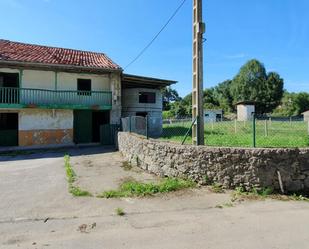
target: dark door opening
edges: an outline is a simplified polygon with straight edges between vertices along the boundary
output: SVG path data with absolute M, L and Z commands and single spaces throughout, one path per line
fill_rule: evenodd
M 18 146 L 18 113 L 0 113 L 0 146 Z
M 146 112 L 136 112 L 136 116 L 145 117 L 149 114 Z
M 16 104 L 19 103 L 19 74 L 17 73 L 4 73 L 0 72 L 0 103 L 12 104 Z
M 74 142 L 78 144 L 85 143 L 96 143 L 100 142 L 100 126 L 107 124 L 109 124 L 110 119 L 110 115 L 109 111 L 103 111 L 81 110 L 74 110 Z
M 87 143 L 91 143 L 92 141 L 92 111 L 90 110 L 74 110 L 74 141 L 76 144 Z
M 111 123 L 110 122 L 110 116 L 108 111 L 96 111 L 92 112 L 92 141 L 95 142 L 100 142 L 100 126 Z

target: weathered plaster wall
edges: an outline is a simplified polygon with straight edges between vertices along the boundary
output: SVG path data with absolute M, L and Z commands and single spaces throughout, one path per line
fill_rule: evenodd
M 19 130 L 32 130 L 43 129 L 41 130 L 48 129 L 73 129 L 73 110 L 63 110 L 41 109 L 21 109 L 19 112 Z
M 0 68 L 0 72 L 13 73 L 19 73 L 20 71 L 18 69 L 4 68 Z
M 44 89 L 55 90 L 56 88 L 59 90 L 77 90 L 77 79 L 81 78 L 82 79 L 91 79 L 91 85 L 93 91 L 110 91 L 112 87 L 111 86 L 111 82 L 109 74 L 96 74 L 74 73 L 58 72 L 57 74 L 53 71 L 33 70 L 26 69 L 22 71 L 22 86 L 20 87 L 27 88 Z M 20 73 L 20 69 L 0 68 L 0 72 L 15 73 Z
M 202 146 L 181 145 L 167 142 L 161 142 L 157 140 L 149 140 L 130 133 L 120 132 L 118 135 L 118 141 L 119 151 L 131 162 L 146 170 L 162 176 L 179 177 L 187 177 L 204 184 L 206 180 L 210 183 L 216 182 L 221 184 L 227 188 L 233 188 L 239 186 L 243 186 L 248 189 L 253 188 L 271 187 L 279 191 L 279 181 L 278 172 L 280 172 L 284 190 L 289 192 L 304 191 L 309 192 L 309 148 L 305 149 L 267 149 L 233 148 L 218 148 Z
M 22 88 L 26 88 L 43 89 L 51 90 L 55 88 L 55 73 L 51 71 L 28 70 L 23 70 L 22 75 Z
M 128 89 L 123 89 L 122 98 L 122 117 L 135 116 L 137 112 L 148 112 L 148 122 L 149 132 L 151 136 L 157 136 L 161 135 L 162 131 L 162 95 L 159 89 L 136 88 L 132 88 Z M 156 92 L 156 103 L 139 103 L 139 92 Z
M 19 145 L 22 146 L 38 145 L 57 144 L 69 144 L 73 143 L 73 110 L 60 110 L 38 109 L 23 109 L 19 111 Z
M 57 130 L 37 130 L 23 131 L 19 131 L 18 135 L 19 137 L 19 146 L 25 146 L 44 145 L 52 145 L 61 144 L 65 145 L 69 144 L 73 144 L 73 129 L 59 129 Z
M 86 74 L 82 73 L 71 73 L 59 72 L 57 75 L 57 89 L 60 90 L 77 90 L 77 79 L 91 79 L 91 86 L 93 91 L 109 91 L 111 90 L 111 86 L 109 76 L 109 75 Z

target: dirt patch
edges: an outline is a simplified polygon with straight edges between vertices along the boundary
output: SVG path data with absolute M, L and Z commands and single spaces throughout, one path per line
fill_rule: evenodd
M 118 188 L 120 184 L 129 179 L 144 183 L 153 182 L 158 182 L 160 178 L 152 174 L 148 173 L 137 167 L 131 165 L 126 161 L 125 161 L 120 152 L 115 151 L 107 151 L 99 154 L 87 155 L 83 155 L 72 157 L 71 162 L 72 167 L 77 175 L 76 179 L 76 183 L 79 187 L 88 191 L 95 195 L 110 190 Z

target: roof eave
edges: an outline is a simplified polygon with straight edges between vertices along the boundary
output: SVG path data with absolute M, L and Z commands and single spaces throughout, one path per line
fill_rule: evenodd
M 35 68 L 48 69 L 52 69 L 56 71 L 67 71 L 65 70 L 74 71 L 97 72 L 108 73 L 114 72 L 117 73 L 122 73 L 123 69 L 119 67 L 118 69 L 111 68 L 91 67 L 87 67 L 72 65 L 56 64 L 40 63 L 28 62 L 14 61 L 0 60 L 0 65 L 17 66 L 22 67 Z
M 165 87 L 177 83 L 177 81 L 172 80 L 168 80 L 156 78 L 149 77 L 136 75 L 127 74 L 123 74 L 122 81 L 125 82 L 132 83 L 136 83 L 140 82 L 144 84 L 155 85 L 156 85 L 159 87 Z

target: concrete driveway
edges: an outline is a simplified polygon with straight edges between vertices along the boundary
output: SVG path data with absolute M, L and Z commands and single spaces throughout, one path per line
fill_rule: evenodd
M 92 248 L 180 248 L 241 249 L 250 248 L 257 249 L 272 248 L 285 249 L 290 248 L 307 249 L 309 242 L 309 204 L 304 202 L 285 202 L 269 200 L 263 201 L 246 202 L 230 208 L 216 208 L 217 205 L 229 202 L 230 194 L 216 194 L 209 192 L 206 188 L 190 190 L 149 198 L 103 199 L 85 197 L 81 198 L 72 197 L 68 192 L 63 163 L 63 156 L 65 151 L 50 153 L 42 153 L 13 157 L 0 157 L 0 248 L 75 248 L 79 249 Z M 87 148 L 67 151 L 72 155 L 72 162 L 78 174 L 82 174 L 78 182 L 93 191 L 115 185 L 118 173 L 125 177 L 127 173 L 121 172 L 122 160 L 121 155 L 108 149 L 98 148 Z M 126 214 L 123 218 L 114 214 L 117 207 L 123 208 Z M 141 171 L 137 177 L 148 180 L 156 178 Z M 89 171 L 84 169 L 88 167 Z

